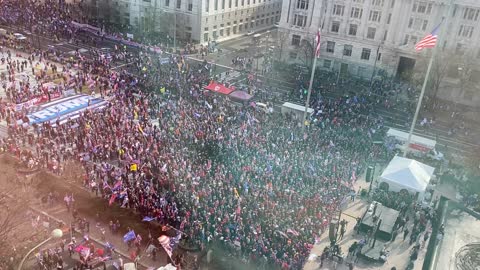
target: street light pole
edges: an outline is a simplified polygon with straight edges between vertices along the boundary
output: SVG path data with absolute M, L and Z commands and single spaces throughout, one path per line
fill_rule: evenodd
M 31 249 L 23 258 L 18 267 L 18 270 L 22 270 L 23 265 L 26 259 L 38 248 L 46 243 L 52 239 L 60 238 L 64 235 L 63 234 L 62 230 L 58 229 L 54 229 L 51 234 L 51 236 Z

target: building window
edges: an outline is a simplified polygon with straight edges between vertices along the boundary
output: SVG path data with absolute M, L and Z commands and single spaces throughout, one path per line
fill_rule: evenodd
M 335 46 L 335 42 L 329 41 L 327 41 L 327 46 L 326 51 L 329 53 L 334 53 Z
M 461 25 L 458 32 L 458 36 L 467 38 L 471 38 L 473 34 L 474 28 L 473 26 Z
M 374 39 L 375 37 L 376 32 L 376 28 L 370 27 L 368 27 L 367 32 L 367 38 L 370 39 Z
M 177 0 L 176 5 L 177 3 L 176 8 L 179 9 L 181 8 L 181 0 Z
M 408 28 L 412 28 L 415 30 L 420 30 L 420 29 L 424 31 L 427 29 L 428 24 L 428 20 L 424 20 L 420 18 L 411 18 L 409 19 Z
M 204 33 L 204 42 L 208 42 L 209 40 L 209 34 L 208 33 Z
M 461 43 L 457 43 L 455 50 L 455 53 L 458 55 L 463 55 L 464 53 L 464 48 L 462 44 Z
M 224 36 L 224 30 L 222 29 L 221 28 L 219 32 L 220 36 Z
M 355 7 L 352 7 L 351 12 L 351 18 L 361 19 L 363 11 L 363 9 Z
M 354 36 L 356 35 L 358 26 L 355 24 L 350 24 L 349 30 L 348 34 Z
M 430 14 L 432 9 L 432 3 L 420 2 L 415 2 L 413 5 L 412 12 L 414 12 L 424 14 Z
M 384 42 L 387 38 L 388 32 L 386 29 L 384 32 L 383 40 Z
M 479 10 L 477 9 L 470 8 L 466 8 L 464 12 L 464 14 L 463 19 L 468 20 L 470 20 L 477 21 L 479 16 Z
M 331 65 L 332 61 L 330 60 L 324 59 L 323 62 L 323 67 L 326 68 L 331 68 Z
M 300 27 L 304 27 L 306 26 L 307 16 L 296 14 L 294 16 L 294 25 Z
M 334 15 L 343 16 L 344 12 L 344 6 L 342 5 L 335 4 L 333 9 L 333 13 Z
M 188 11 L 192 11 L 193 9 L 193 5 L 190 1 L 188 4 L 187 10 L 188 8 Z
M 225 0 L 222 0 L 222 9 L 225 9 Z
M 381 6 L 379 7 L 383 6 L 384 2 L 384 0 L 372 0 L 373 5 L 376 6 Z
M 379 22 L 380 22 L 381 16 L 381 12 L 379 11 L 372 10 L 371 12 L 370 10 L 369 19 L 370 21 Z
M 391 3 L 390 8 L 393 8 L 395 4 L 395 0 L 391 0 Z
M 295 51 L 290 51 L 289 54 L 289 58 L 292 59 L 292 60 L 297 58 L 297 52 Z
M 406 35 L 404 39 L 403 45 L 407 45 L 409 40 L 409 35 Z
M 390 12 L 387 18 L 387 24 L 391 24 L 390 23 L 392 15 Z
M 377 55 L 377 61 L 380 61 L 381 59 L 381 55 L 383 54 L 379 53 Z
M 215 0 L 214 3 L 214 9 L 215 11 L 218 10 L 218 0 Z
M 371 52 L 371 49 L 364 48 L 362 49 L 361 58 L 363 60 L 369 60 Z
M 304 10 L 308 9 L 309 0 L 297 0 L 297 9 L 304 9 Z
M 170 0 L 165 0 L 165 6 L 169 7 L 167 6 L 169 6 Z
M 350 56 L 352 55 L 353 47 L 352 45 L 344 45 L 344 49 L 343 54 L 345 56 Z
M 334 21 L 333 23 L 332 21 L 331 32 L 337 33 L 339 32 L 340 22 L 336 21 Z
M 299 46 L 300 44 L 301 37 L 298 35 L 292 35 L 292 43 L 290 43 L 294 46 Z

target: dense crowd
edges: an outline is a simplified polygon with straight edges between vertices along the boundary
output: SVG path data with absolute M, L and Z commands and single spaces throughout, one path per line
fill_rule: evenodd
M 17 120 L 28 121 L 9 110 L 5 116 L 11 124 L 10 137 L 3 141 L 3 145 L 26 161 L 39 164 L 59 172 L 66 159 L 81 160 L 86 170 L 85 184 L 111 202 L 139 211 L 163 224 L 168 224 L 184 232 L 184 237 L 201 246 L 214 242 L 222 241 L 238 248 L 242 257 L 253 261 L 266 260 L 269 264 L 284 268 L 299 269 L 304 263 L 316 238 L 325 230 L 342 200 L 352 192 L 352 184 L 378 150 L 372 143 L 372 136 L 383 127 L 382 119 L 369 115 L 370 102 L 364 98 L 340 98 L 336 100 L 316 99 L 312 105 L 315 111 L 305 132 L 298 127 L 298 121 L 289 116 L 269 116 L 252 106 L 238 106 L 223 97 L 204 92 L 201 87 L 209 82 L 211 68 L 208 63 L 190 64 L 181 56 L 169 57 L 169 63 L 161 64 L 159 58 L 145 51 L 124 55 L 132 65 L 132 72 L 116 72 L 108 69 L 108 62 L 101 58 L 74 60 L 80 77 L 76 83 L 81 86 L 92 80 L 101 86 L 103 96 L 110 101 L 108 107 L 99 111 L 87 110 L 77 119 L 63 123 L 56 121 L 46 122 L 31 129 L 26 125 L 17 126 Z M 46 29 L 54 31 L 69 19 L 67 8 L 55 8 Z M 1 9 L 3 13 L 17 14 L 19 22 L 29 23 L 22 13 L 10 11 L 7 6 Z M 37 10 L 29 10 L 25 14 L 42 12 L 41 8 Z M 29 144 L 29 150 L 21 150 Z

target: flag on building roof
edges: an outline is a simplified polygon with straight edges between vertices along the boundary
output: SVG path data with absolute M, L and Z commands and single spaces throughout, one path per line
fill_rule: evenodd
M 441 24 L 441 23 L 435 27 L 432 31 L 432 32 L 427 35 L 422 39 L 415 45 L 415 50 L 418 52 L 424 49 L 425 48 L 432 48 L 436 46 L 438 35 L 438 31 Z
M 320 54 L 320 44 L 321 46 L 320 39 L 320 29 L 318 29 L 315 41 L 316 45 L 315 56 L 318 58 Z

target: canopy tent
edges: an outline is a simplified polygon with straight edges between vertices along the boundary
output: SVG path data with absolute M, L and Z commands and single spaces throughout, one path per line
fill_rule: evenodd
M 418 192 L 420 194 L 419 198 L 423 198 L 423 195 L 433 175 L 435 169 L 432 167 L 411 159 L 395 156 L 385 169 L 380 177 L 380 183 L 387 183 L 390 191 L 398 191 L 405 189 L 410 192 L 414 193 Z
M 232 92 L 229 96 L 234 99 L 242 101 L 249 101 L 253 96 L 244 91 L 237 90 L 237 91 Z
M 214 81 L 211 81 L 209 85 L 204 88 L 210 91 L 220 93 L 224 95 L 228 95 L 232 93 L 235 89 L 233 87 L 231 88 L 226 87 L 226 86 Z

